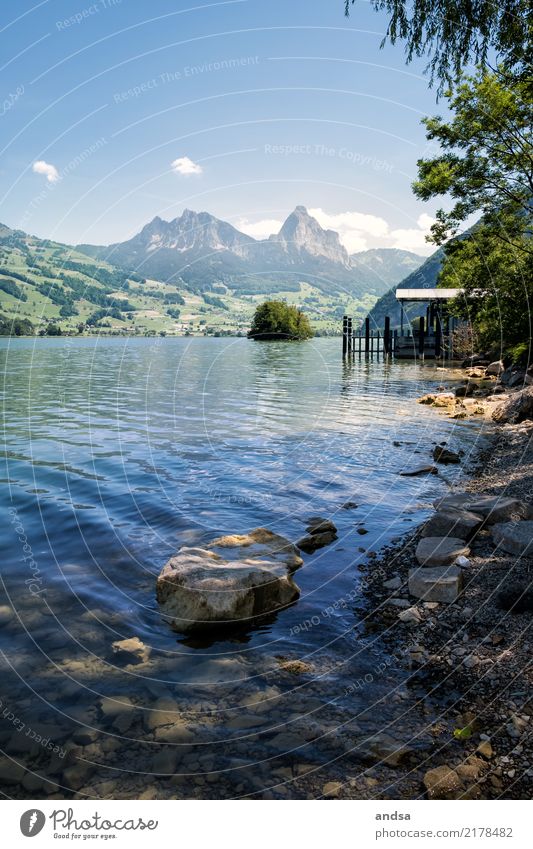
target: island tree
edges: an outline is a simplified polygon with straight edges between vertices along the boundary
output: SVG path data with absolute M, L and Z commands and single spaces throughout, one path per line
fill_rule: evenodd
M 259 305 L 256 309 L 248 337 L 257 340 L 304 340 L 314 336 L 308 319 L 306 315 L 294 305 L 289 305 L 283 301 L 269 300 Z

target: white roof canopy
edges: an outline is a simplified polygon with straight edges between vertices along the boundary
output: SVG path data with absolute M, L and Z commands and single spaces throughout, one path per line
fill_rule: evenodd
M 462 289 L 448 288 L 409 289 L 404 289 L 398 288 L 396 291 L 396 299 L 403 301 L 421 301 L 448 300 L 452 299 L 460 295 L 463 291 Z

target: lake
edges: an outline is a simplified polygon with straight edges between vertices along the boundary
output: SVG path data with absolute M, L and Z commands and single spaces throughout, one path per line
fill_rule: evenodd
M 412 729 L 422 721 L 414 710 L 407 716 L 405 672 L 397 662 L 383 666 L 384 645 L 365 624 L 366 608 L 359 569 L 380 547 L 407 532 L 430 513 L 432 500 L 446 491 L 461 470 L 447 466 L 439 476 L 400 477 L 399 470 L 431 462 L 433 445 L 444 440 L 467 458 L 476 455 L 483 431 L 476 423 L 448 419 L 412 400 L 440 383 L 445 373 L 431 365 L 341 360 L 341 339 L 317 339 L 304 343 L 257 343 L 238 338 L 42 338 L 0 340 L 4 406 L 5 461 L 2 474 L 2 656 L 0 741 L 13 761 L 27 769 L 24 788 L 10 785 L 9 795 L 32 798 L 50 794 L 134 798 L 145 792 L 161 796 L 224 798 L 245 796 L 313 798 L 325 782 L 366 769 L 352 753 L 375 730 Z M 201 544 L 221 534 L 264 526 L 295 541 L 303 535 L 307 517 L 330 517 L 338 527 L 338 541 L 305 558 L 294 578 L 301 589 L 301 600 L 255 630 L 204 640 L 175 634 L 158 614 L 154 585 L 159 570 L 180 545 Z M 135 635 L 151 650 L 149 660 L 137 666 L 120 666 L 111 643 Z M 282 667 L 296 659 L 304 666 Z

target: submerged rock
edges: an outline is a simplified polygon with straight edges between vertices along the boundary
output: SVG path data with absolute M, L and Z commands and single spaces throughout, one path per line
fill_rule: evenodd
M 436 446 L 433 452 L 433 457 L 435 461 L 444 464 L 460 464 L 460 458 L 458 454 L 450 450 L 445 447 L 440 446 Z
M 286 607 L 297 599 L 300 593 L 291 573 L 303 563 L 295 546 L 286 539 L 264 528 L 258 528 L 245 535 L 232 535 L 218 538 L 204 548 L 182 548 L 164 566 L 157 580 L 156 592 L 161 611 L 169 620 L 174 629 L 183 633 L 211 629 L 224 625 L 257 624 L 260 617 Z
M 435 466 L 431 465 L 424 465 L 412 469 L 399 471 L 400 476 L 416 476 L 424 474 L 438 474 L 438 470 Z
M 337 528 L 331 520 L 320 517 L 313 517 L 308 522 L 306 529 L 309 534 L 317 534 L 327 532 L 337 533 Z
M 309 534 L 297 541 L 296 546 L 303 551 L 307 553 L 311 553 L 320 548 L 330 544 L 337 539 L 337 534 L 333 531 L 329 530 L 322 532 L 314 532 Z
M 112 644 L 113 651 L 119 661 L 128 665 L 146 662 L 149 658 L 151 653 L 151 648 L 147 646 L 136 636 L 124 640 L 116 641 Z

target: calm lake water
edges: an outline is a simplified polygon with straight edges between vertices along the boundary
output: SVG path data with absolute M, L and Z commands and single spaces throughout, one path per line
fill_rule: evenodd
M 82 795 L 135 797 L 150 787 L 161 796 L 319 795 L 325 781 L 364 771 L 351 751 L 375 731 L 411 733 L 421 719 L 404 711 L 405 674 L 396 662 L 383 669 L 384 645 L 364 626 L 365 608 L 358 569 L 371 552 L 409 530 L 430 511 L 431 500 L 447 490 L 458 470 L 447 466 L 439 477 L 400 477 L 399 470 L 431 462 L 432 445 L 443 440 L 468 456 L 476 452 L 482 429 L 471 422 L 453 421 L 411 400 L 441 382 L 444 372 L 408 363 L 341 363 L 340 339 L 319 339 L 300 344 L 254 343 L 244 339 L 42 339 L 0 340 L 4 404 L 5 463 L 2 474 L 2 591 L 0 743 L 13 759 L 29 769 L 26 797 L 78 790 Z M 208 641 L 181 638 L 161 620 L 155 599 L 155 579 L 164 562 L 183 544 L 201 544 L 220 534 L 265 526 L 296 541 L 312 514 L 334 519 L 339 540 L 309 557 L 294 577 L 303 592 L 297 603 L 257 630 Z M 148 661 L 138 666 L 119 667 L 111 643 L 136 635 L 152 650 Z M 51 747 L 64 748 L 73 739 L 82 747 L 71 765 Z M 299 675 L 279 668 L 284 658 L 309 664 Z M 13 785 L 5 789 L 9 795 L 25 795 Z

